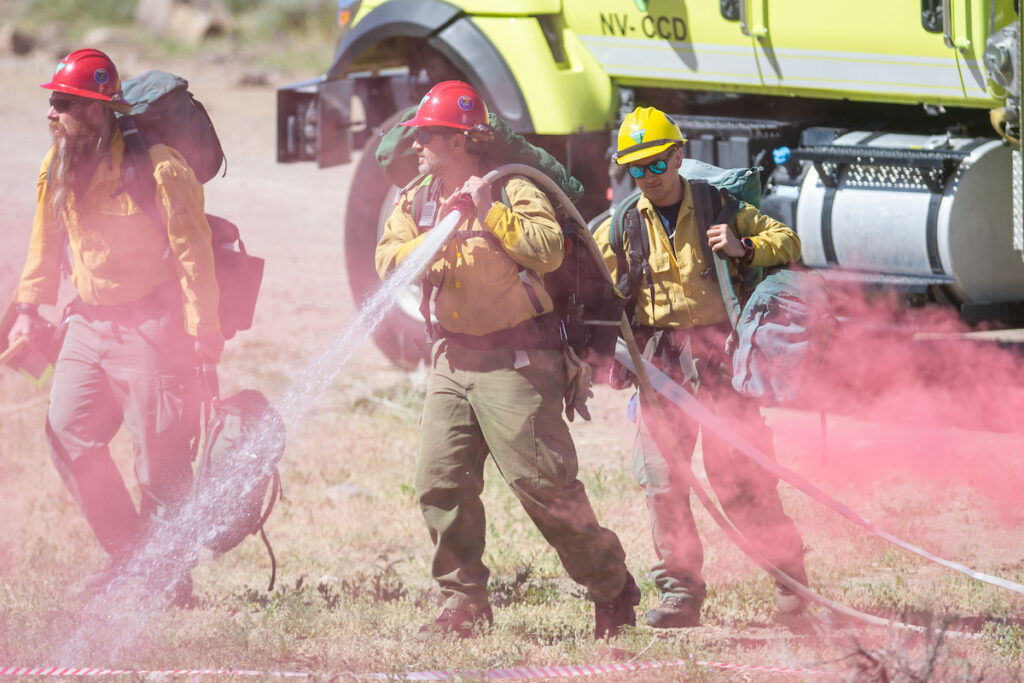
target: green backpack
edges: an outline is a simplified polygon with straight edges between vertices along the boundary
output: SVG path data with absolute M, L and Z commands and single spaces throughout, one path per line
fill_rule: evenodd
M 810 380 L 822 369 L 826 353 L 837 324 L 829 289 L 819 273 L 791 264 L 775 268 L 746 267 L 742 269 L 739 292 L 734 286 L 724 255 L 713 254 L 705 239 L 700 243 L 707 262 L 712 263 L 733 331 L 727 343 L 727 351 L 732 355 L 732 385 L 737 392 L 768 405 L 804 405 L 813 399 L 809 394 Z M 681 174 L 690 181 L 700 234 L 704 235 L 711 225 L 731 222 L 745 203 L 760 208 L 760 181 L 758 168 L 722 169 L 696 160 L 684 159 Z M 650 253 L 646 227 L 636 207 L 640 195 L 639 191 L 619 204 L 613 219 L 610 241 L 619 261 L 619 285 L 627 299 L 627 311 L 633 319 L 639 286 L 646 282 L 653 286 L 647 259 Z M 623 235 L 629 236 L 629 255 L 624 253 Z
M 583 186 L 558 160 L 545 150 L 535 146 L 513 131 L 505 121 L 493 113 L 489 113 L 489 124 L 494 132 L 494 139 L 487 147 L 486 156 L 495 166 L 514 163 L 524 164 L 540 170 L 553 180 L 572 202 L 576 202 L 584 193 Z M 418 172 L 416 151 L 411 147 L 416 132 L 414 127 L 396 125 L 382 136 L 375 155 L 377 162 L 396 186 L 406 188 L 423 179 Z M 401 117 L 399 123 L 410 120 L 415 114 L 418 107 L 413 107 Z
M 124 98 L 132 105 L 129 114 L 117 114 L 117 124 L 125 141 L 127 162 L 122 167 L 124 188 L 155 225 L 163 228 L 163 237 L 167 239 L 166 220 L 156 206 L 156 188 L 149 148 L 155 144 L 165 144 L 184 156 L 197 179 L 203 184 L 213 178 L 226 162 L 220 142 L 211 120 L 202 104 L 187 90 L 188 82 L 181 77 L 162 71 L 152 70 L 123 83 Z M 224 339 L 230 339 L 239 331 L 251 328 L 264 270 L 264 260 L 247 252 L 236 225 L 223 218 L 207 214 L 213 250 L 215 275 L 220 292 L 218 316 Z
M 641 286 L 654 287 L 648 262 L 650 251 L 647 231 L 636 205 L 642 193 L 638 190 L 628 196 L 615 207 L 609 239 L 611 247 L 617 258 L 618 287 L 626 300 L 626 311 L 630 320 L 634 320 L 636 301 Z M 760 167 L 722 169 L 699 160 L 683 158 L 680 174 L 688 180 L 695 192 L 700 192 L 702 187 L 709 189 L 711 206 L 720 207 L 718 215 L 707 225 L 731 222 L 744 203 L 759 208 L 761 194 Z M 763 276 L 760 268 L 749 268 L 743 274 L 743 292 L 752 289 Z M 624 249 L 624 236 L 629 238 L 629 252 Z M 706 249 L 707 263 L 713 262 Z
M 594 362 L 602 362 L 612 357 L 625 301 L 607 279 L 602 264 L 597 263 L 581 231 L 585 229 L 570 218 L 553 202 L 565 241 L 565 256 L 559 268 L 543 277 L 544 288 L 553 301 L 564 341 L 580 358 Z M 486 147 L 486 158 L 491 165 L 523 164 L 540 170 L 554 182 L 573 203 L 583 195 L 583 187 L 555 157 L 514 132 L 504 120 L 491 113 L 488 121 L 494 132 L 494 138 Z M 412 205 L 413 220 L 420 225 L 425 204 L 439 188 L 430 177 L 416 174 L 416 153 L 411 147 L 415 129 L 397 124 L 383 136 L 376 153 L 377 161 L 396 185 L 404 186 L 404 191 L 415 188 Z M 521 268 L 521 278 L 538 315 L 543 311 L 541 300 Z M 427 323 L 427 336 L 435 336 L 429 313 L 429 289 L 425 287 L 421 311 Z M 510 202 L 503 182 L 501 189 L 502 201 L 508 206 Z M 413 107 L 401 120 L 408 120 L 416 113 Z

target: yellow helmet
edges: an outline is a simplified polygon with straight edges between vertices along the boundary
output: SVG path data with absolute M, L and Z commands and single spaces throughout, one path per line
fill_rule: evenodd
M 673 145 L 686 143 L 687 139 L 683 136 L 678 127 L 666 114 L 652 107 L 642 108 L 638 107 L 624 119 L 619 129 L 615 160 L 617 164 L 622 165 L 661 153 Z

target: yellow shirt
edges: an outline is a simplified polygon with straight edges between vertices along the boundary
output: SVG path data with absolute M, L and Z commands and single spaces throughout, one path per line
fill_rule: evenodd
M 73 255 L 72 279 L 80 297 L 88 304 L 102 306 L 120 305 L 141 298 L 165 282 L 177 280 L 182 288 L 187 333 L 195 336 L 218 333 L 218 288 L 215 278 L 210 228 L 205 216 L 203 189 L 185 160 L 176 150 L 157 144 L 150 148 L 156 183 L 156 207 L 161 216 L 166 216 L 166 225 L 156 226 L 122 186 L 121 166 L 126 146 L 120 132 L 116 130 L 109 150 L 97 168 L 84 194 L 69 196 L 64 222 L 58 221 L 50 207 L 47 180 L 53 148 L 43 161 L 37 185 L 37 206 L 26 264 L 15 300 L 22 303 L 56 304 L 60 280 L 59 264 L 66 231 Z
M 511 207 L 499 201 L 494 203 L 482 223 L 474 212 L 459 225 L 430 268 L 429 277 L 436 288 L 435 313 L 440 325 L 449 332 L 482 335 L 510 328 L 528 319 L 553 310 L 553 304 L 542 283 L 541 276 L 556 269 L 561 264 L 564 250 L 564 238 L 548 198 L 527 179 L 513 176 L 506 181 L 505 188 Z M 423 241 L 424 233 L 411 214 L 415 189 L 411 189 L 401 196 L 385 227 L 383 235 L 376 249 L 376 269 L 383 280 Z M 535 293 L 544 308 L 539 313 L 531 302 L 526 285 L 520 279 L 519 266 L 523 266 Z M 485 229 L 490 236 L 479 235 Z
M 636 323 L 649 326 L 679 328 L 709 325 L 729 321 L 712 263 L 707 265 L 700 240 L 707 238 L 700 234 L 689 182 L 684 180 L 684 195 L 676 222 L 674 239 L 670 241 L 659 216 L 649 200 L 641 195 L 637 206 L 648 233 L 651 254 L 649 260 L 654 287 L 654 302 L 647 282 L 642 283 L 637 296 Z M 768 267 L 781 265 L 800 258 L 800 240 L 789 227 L 745 204 L 729 226 L 738 237 L 750 237 L 755 246 L 752 266 Z M 609 243 L 612 219 L 608 218 L 597 230 L 594 235 L 613 279 L 618 280 L 618 260 Z M 629 253 L 628 235 L 623 235 L 624 253 Z M 730 259 L 730 272 L 737 277 L 736 266 Z

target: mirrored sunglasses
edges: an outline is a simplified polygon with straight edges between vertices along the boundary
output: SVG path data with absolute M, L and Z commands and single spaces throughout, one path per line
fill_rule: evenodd
M 645 165 L 641 164 L 633 165 L 628 166 L 628 171 L 631 177 L 638 179 L 642 178 L 648 170 L 655 175 L 662 175 L 667 169 L 667 159 L 657 159 Z

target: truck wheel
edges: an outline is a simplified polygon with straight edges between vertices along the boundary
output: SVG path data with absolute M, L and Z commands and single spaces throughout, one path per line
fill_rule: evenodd
M 349 285 L 356 303 L 360 306 L 380 288 L 381 282 L 375 268 L 374 253 L 385 223 L 393 208 L 398 191 L 376 162 L 375 155 L 378 139 L 377 135 L 371 135 L 363 150 L 361 157 L 354 167 L 345 217 L 344 244 Z M 425 323 L 419 309 L 422 289 L 417 284 L 400 293 L 395 306 L 373 332 L 373 339 L 382 352 L 400 368 L 413 369 L 428 356 L 429 349 L 426 343 Z M 383 123 L 381 129 L 388 130 L 400 120 L 398 114 Z

